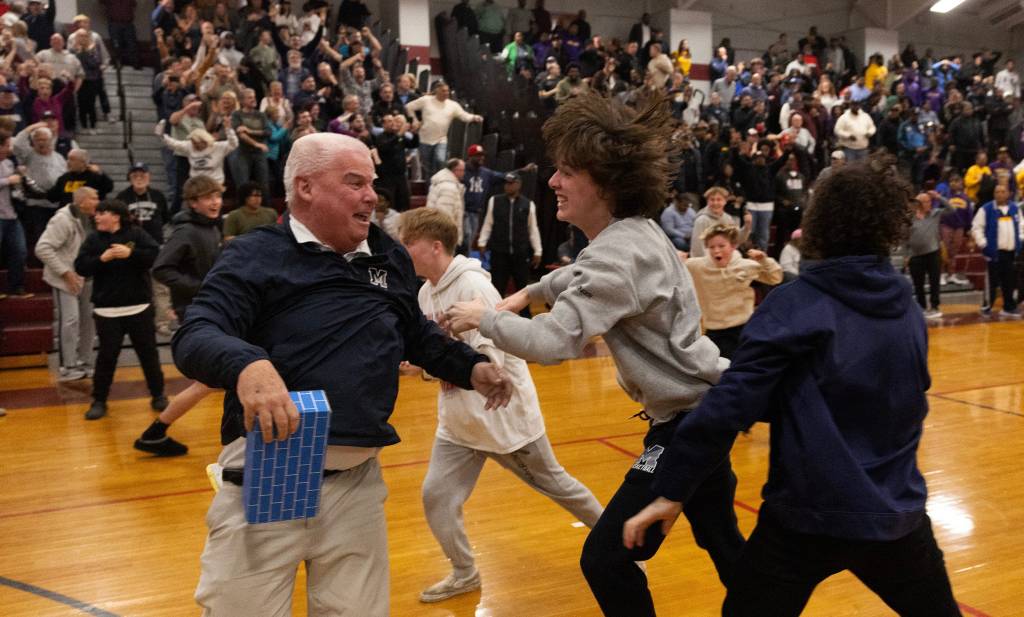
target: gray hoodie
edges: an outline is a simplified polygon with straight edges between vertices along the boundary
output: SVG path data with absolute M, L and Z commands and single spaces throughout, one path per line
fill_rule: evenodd
M 575 263 L 553 272 L 527 288 L 531 299 L 543 299 L 553 305 L 550 312 L 528 320 L 509 312 L 487 311 L 481 321 L 480 332 L 503 350 L 525 359 L 549 364 L 580 356 L 592 336 L 602 335 L 618 369 L 618 383 L 632 399 L 640 403 L 656 423 L 667 421 L 680 411 L 695 408 L 706 391 L 716 383 L 729 362 L 720 356 L 717 347 L 701 333 L 701 314 L 691 276 L 678 257 L 677 252 L 656 222 L 638 216 L 613 222 L 582 251 Z
M 93 227 L 88 217 L 84 217 L 72 203 L 59 209 L 49 221 L 46 228 L 35 245 L 35 254 L 44 264 L 43 280 L 52 287 L 70 293 L 63 276 L 67 271 L 75 272 L 74 263 L 86 235 Z

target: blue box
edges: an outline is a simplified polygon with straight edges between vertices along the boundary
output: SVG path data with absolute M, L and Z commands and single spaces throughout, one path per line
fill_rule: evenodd
M 253 524 L 315 517 L 318 511 L 331 408 L 323 390 L 311 391 L 289 392 L 300 414 L 300 428 L 285 441 L 264 443 L 260 425 L 257 421 L 247 437 L 243 486 L 243 496 L 247 522 Z

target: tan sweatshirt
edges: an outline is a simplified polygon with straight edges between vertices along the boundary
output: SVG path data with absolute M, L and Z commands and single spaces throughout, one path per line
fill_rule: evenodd
M 750 285 L 755 281 L 775 285 L 783 280 L 783 269 L 774 259 L 767 257 L 761 262 L 741 257 L 740 251 L 735 251 L 726 267 L 717 267 L 709 256 L 687 259 L 685 264 L 693 279 L 701 309 L 705 330 L 721 330 L 745 324 L 753 314 L 755 294 Z

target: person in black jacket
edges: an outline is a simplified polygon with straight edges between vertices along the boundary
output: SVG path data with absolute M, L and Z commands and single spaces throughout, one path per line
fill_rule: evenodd
M 377 457 L 380 448 L 400 441 L 389 421 L 397 397 L 399 365 L 404 359 L 455 386 L 475 389 L 488 399 L 489 409 L 509 402 L 512 382 L 485 357 L 451 337 L 424 316 L 417 302 L 418 281 L 408 252 L 371 223 L 377 197 L 372 187 L 374 168 L 369 149 L 356 138 L 320 132 L 296 140 L 284 172 L 289 214 L 279 226 L 261 227 L 232 241 L 207 277 L 172 343 L 176 365 L 189 377 L 226 391 L 221 428 L 223 483 L 206 516 L 210 528 L 195 600 L 210 614 L 255 615 L 290 599 L 295 567 L 304 560 L 309 567 L 308 591 L 324 614 L 388 615 L 388 560 L 384 512 L 385 490 Z M 285 439 L 298 429 L 299 417 L 288 390 L 324 390 L 331 407 L 319 513 L 309 524 L 264 524 L 255 536 L 250 526 L 228 522 L 243 520 L 245 510 L 240 487 L 248 432 L 258 420 L 265 440 Z
M 419 146 L 418 123 L 408 126 L 404 114 L 388 112 L 382 116 L 383 132 L 372 137 L 373 145 L 377 152 L 380 162 L 376 169 L 378 177 L 375 184 L 389 190 L 394 197 L 392 204 L 396 211 L 401 212 L 409 209 L 410 199 L 410 190 L 407 176 L 406 149 L 415 148 Z
M 183 320 L 185 311 L 198 291 L 203 279 L 219 255 L 221 242 L 220 217 L 223 187 L 215 181 L 205 176 L 196 176 L 188 180 L 183 188 L 183 195 L 189 206 L 172 218 L 172 232 L 159 254 L 153 267 L 153 277 L 171 289 L 172 307 L 179 320 Z
M 219 218 L 222 202 L 222 186 L 204 175 L 188 179 L 183 188 L 183 196 L 189 206 L 172 218 L 173 229 L 170 237 L 160 252 L 153 266 L 153 278 L 170 288 L 173 311 L 180 321 L 184 321 L 188 307 L 220 253 L 222 237 Z M 134 443 L 135 449 L 161 456 L 179 456 L 187 453 L 187 447 L 167 435 L 168 428 L 208 395 L 213 389 L 198 381 L 193 381 L 186 389 L 179 393 Z
M 131 223 L 128 207 L 117 199 L 99 203 L 95 217 L 96 230 L 86 238 L 75 261 L 75 270 L 80 276 L 93 278 L 92 298 L 99 347 L 93 380 L 92 404 L 85 415 L 86 420 L 96 420 L 106 415 L 108 397 L 124 335 L 128 334 L 142 367 L 151 396 L 151 408 L 162 411 L 169 404 L 164 394 L 164 380 L 157 351 L 149 271 L 160 248 L 146 232 Z
M 68 171 L 57 178 L 54 184 L 46 193 L 46 198 L 52 202 L 64 206 L 72 202 L 74 192 L 83 185 L 96 189 L 102 201 L 114 188 L 112 179 L 101 170 L 99 166 L 90 162 L 89 153 L 82 149 L 72 149 L 69 153 L 67 159 Z
M 128 174 L 129 186 L 116 195 L 116 199 L 125 203 L 128 207 L 133 220 L 147 232 L 159 246 L 163 242 L 163 226 L 168 216 L 168 206 L 166 198 L 162 192 L 151 187 L 151 176 L 147 165 L 142 162 L 136 162 L 130 168 Z
M 151 186 L 151 175 L 145 163 L 137 160 L 128 171 L 129 186 L 117 194 L 116 198 L 127 205 L 133 221 L 149 234 L 159 246 L 163 244 L 163 227 L 168 218 L 168 203 L 163 193 Z M 170 337 L 169 298 L 169 290 L 161 283 L 152 279 L 154 297 L 155 319 L 158 334 Z

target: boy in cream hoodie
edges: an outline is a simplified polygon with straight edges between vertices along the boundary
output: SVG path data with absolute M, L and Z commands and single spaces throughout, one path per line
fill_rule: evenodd
M 705 333 L 719 348 L 723 357 L 731 358 L 738 344 L 741 330 L 753 313 L 755 295 L 750 285 L 755 281 L 775 286 L 783 281 L 783 273 L 780 265 L 760 250 L 753 249 L 747 252 L 748 258 L 743 258 L 740 252 L 736 251 L 741 231 L 733 225 L 719 224 L 705 230 L 700 241 L 706 249 L 705 256 L 686 259 L 685 264 L 693 279 L 702 313 Z
M 463 524 L 462 505 L 468 499 L 486 460 L 491 458 L 577 517 L 590 528 L 596 523 L 603 509 L 591 492 L 558 464 L 546 435 L 536 390 L 525 360 L 498 350 L 478 329 L 459 334 L 459 338 L 503 367 L 515 387 L 508 406 L 492 412 L 485 409 L 486 399 L 474 391 L 465 391 L 442 382 L 438 398 L 438 427 L 422 494 L 427 522 L 453 567 L 453 572 L 421 593 L 422 602 L 435 602 L 480 588 L 480 578 Z M 428 318 L 436 319 L 455 302 L 479 298 L 492 308 L 502 299 L 477 260 L 454 254 L 460 238 L 456 224 L 447 215 L 435 209 L 421 208 L 402 213 L 400 228 L 401 239 L 412 258 L 417 274 L 427 279 L 419 292 L 419 306 Z

